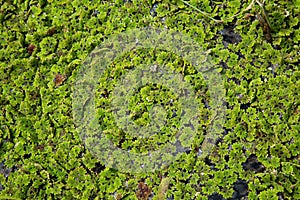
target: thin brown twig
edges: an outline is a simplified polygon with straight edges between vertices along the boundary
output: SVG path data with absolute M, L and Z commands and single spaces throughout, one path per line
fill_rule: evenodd
M 255 2 L 259 4 L 260 5 L 261 3 L 257 0 L 252 0 L 250 4 L 244 9 L 240 12 L 223 20 L 218 20 L 212 17 L 211 16 L 210 14 L 203 11 L 202 11 L 196 7 L 183 0 L 181 0 L 183 3 L 193 8 L 199 12 L 203 15 L 214 21 L 218 23 L 222 23 L 227 20 L 230 19 L 231 19 L 249 10 L 251 10 Z

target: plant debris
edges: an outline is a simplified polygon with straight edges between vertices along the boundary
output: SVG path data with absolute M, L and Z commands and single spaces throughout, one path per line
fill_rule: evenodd
M 29 44 L 28 48 L 27 46 L 27 51 L 31 56 L 34 51 L 36 47 L 36 46 L 32 44 Z
M 54 81 L 56 87 L 57 87 L 61 85 L 66 79 L 68 77 L 65 75 L 63 75 L 59 73 L 55 76 Z
M 272 41 L 271 29 L 265 17 L 262 17 L 265 15 L 261 15 L 258 13 L 257 12 L 256 17 L 258 20 L 262 29 L 266 40 L 271 43 Z
M 138 189 L 136 193 L 136 197 L 140 200 L 147 200 L 150 195 L 152 191 L 144 182 L 139 182 L 138 187 Z

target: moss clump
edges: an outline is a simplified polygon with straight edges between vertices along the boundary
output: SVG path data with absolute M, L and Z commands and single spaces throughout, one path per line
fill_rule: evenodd
M 128 1 L 102 2 L 85 0 L 37 1 L 28 1 L 8 0 L 0 3 L 0 163 L 0 199 L 136 199 L 142 182 L 147 186 L 147 196 L 163 196 L 169 199 L 188 199 L 241 198 L 246 196 L 250 199 L 300 199 L 299 171 L 300 139 L 299 112 L 300 108 L 299 29 L 300 2 L 271 0 L 263 6 L 267 13 L 269 30 L 257 15 L 263 15 L 260 4 L 255 3 L 247 10 L 252 1 L 241 2 L 237 1 L 212 2 L 204 0 L 188 2 L 192 7 L 180 1 L 165 1 L 161 2 L 141 1 Z M 156 141 L 165 142 L 172 134 L 171 127 L 176 126 L 179 119 L 170 117 L 174 111 L 181 110 L 174 96 L 174 105 L 168 107 L 167 103 L 174 94 L 160 86 L 150 85 L 140 88 L 140 93 L 132 99 L 133 119 L 143 125 L 149 123 L 148 106 L 152 106 L 147 100 L 159 101 L 169 109 L 165 133 L 149 141 L 144 142 L 133 140 L 115 128 L 113 119 L 105 109 L 101 110 L 99 105 L 104 106 L 109 103 L 110 94 L 113 90 L 113 82 L 137 63 L 142 62 L 149 58 L 173 68 L 193 86 L 199 105 L 199 119 L 202 129 L 196 130 L 197 136 L 191 147 L 169 166 L 153 173 L 130 174 L 107 168 L 92 155 L 83 144 L 75 126 L 72 114 L 72 101 L 73 85 L 82 62 L 93 49 L 111 35 L 135 28 L 141 28 L 147 26 L 172 29 L 188 35 L 201 45 L 204 51 L 209 52 L 215 68 L 222 76 L 226 94 L 226 121 L 223 125 L 223 134 L 219 136 L 211 153 L 203 159 L 199 158 L 202 144 L 212 118 L 211 114 L 209 93 L 200 73 L 196 73 L 191 64 L 175 55 L 160 51 L 152 52 L 129 53 L 128 58 L 123 57 L 112 64 L 106 75 L 113 81 L 100 80 L 97 103 L 99 120 L 110 130 L 111 137 L 115 144 L 125 149 L 130 147 L 143 152 L 150 148 L 157 148 Z M 57 74 L 68 77 L 58 84 Z M 168 189 L 161 185 L 164 179 L 168 179 Z M 199 10 L 209 14 L 204 15 Z

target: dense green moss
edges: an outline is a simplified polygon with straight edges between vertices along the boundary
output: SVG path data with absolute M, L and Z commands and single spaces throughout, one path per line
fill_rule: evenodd
M 268 1 L 264 7 L 265 11 L 258 1 L 149 1 L 127 1 L 103 2 L 84 0 L 37 1 L 1 0 L 0 17 L 0 177 L 0 199 L 138 199 L 142 199 L 152 195 L 154 199 L 166 198 L 171 199 L 240 199 L 246 195 L 250 199 L 300 199 L 300 163 L 299 159 L 300 151 L 300 101 L 299 34 L 300 1 Z M 138 125 L 147 125 L 150 121 L 150 110 L 156 102 L 165 107 L 167 121 L 162 134 L 153 136 L 150 140 L 137 140 L 118 128 L 109 109 L 114 87 L 121 76 L 140 63 L 148 64 L 153 62 L 166 65 L 178 73 L 191 85 L 199 105 L 198 109 L 200 126 L 190 148 L 175 161 L 161 170 L 151 173 L 131 174 L 105 167 L 102 162 L 98 161 L 84 145 L 75 126 L 72 113 L 72 96 L 77 75 L 82 63 L 94 48 L 112 35 L 136 28 L 142 28 L 148 26 L 171 29 L 186 34 L 201 45 L 204 52 L 208 52 L 215 69 L 221 74 L 226 92 L 226 121 L 213 149 L 205 158 L 200 157 L 201 147 L 211 122 L 214 119 L 208 87 L 203 78 L 188 61 L 174 54 L 162 50 L 134 51 L 116 60 L 107 70 L 97 86 L 96 103 L 98 120 L 116 146 L 125 149 L 132 149 L 137 152 L 145 152 L 150 149 L 159 148 L 157 143 L 168 142 L 179 122 L 180 105 L 172 91 L 162 85 L 149 84 L 138 89 L 137 93 L 130 101 L 130 109 L 133 113 L 132 118 Z M 67 77 L 59 80 L 58 74 Z M 175 101 L 168 105 L 171 99 Z

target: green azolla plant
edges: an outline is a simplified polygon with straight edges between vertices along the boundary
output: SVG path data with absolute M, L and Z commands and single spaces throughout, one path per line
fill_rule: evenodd
M 300 4 L 298 0 L 288 2 L 271 0 L 264 3 L 272 30 L 272 43 L 265 40 L 263 30 L 255 16 L 262 8 L 255 2 L 250 10 L 246 8 L 254 1 L 189 1 L 190 6 L 180 1 L 157 1 L 156 15 L 150 15 L 154 2 L 148 1 L 118 1 L 114 2 L 80 1 L 25 1 L 11 0 L 1 1 L 0 15 L 0 160 L 0 199 L 114 199 L 118 196 L 124 199 L 135 199 L 138 182 L 143 181 L 151 188 L 155 197 L 162 177 L 168 177 L 170 182 L 165 196 L 170 199 L 205 199 L 216 192 L 226 198 L 231 198 L 234 192 L 234 185 L 238 179 L 246 180 L 248 187 L 248 199 L 300 199 L 299 156 L 300 152 L 299 99 L 300 84 L 299 61 L 299 18 Z M 172 29 L 187 34 L 209 51 L 216 68 L 223 75 L 226 92 L 227 121 L 224 125 L 224 135 L 220 138 L 212 153 L 204 160 L 198 159 L 197 155 L 210 121 L 210 110 L 204 105 L 210 101 L 206 85 L 200 74 L 196 74 L 192 66 L 167 52 L 156 52 L 156 61 L 176 70 L 191 84 L 197 95 L 197 100 L 202 107 L 198 109 L 202 126 L 190 151 L 182 154 L 181 158 L 162 170 L 151 174 L 126 174 L 107 168 L 97 161 L 83 145 L 72 119 L 72 86 L 81 63 L 96 46 L 110 35 L 138 27 L 150 26 Z M 128 58 L 119 58 L 105 74 L 113 80 L 107 82 L 105 78 L 99 80 L 99 95 L 105 96 L 113 90 L 114 81 L 136 64 L 143 62 L 149 51 L 137 55 L 133 52 L 129 53 Z M 112 116 L 99 106 L 109 105 L 109 98 L 97 98 L 99 120 L 110 130 L 111 139 L 122 148 L 134 147 L 145 152 L 152 141 L 148 141 L 144 144 L 133 140 L 115 128 Z M 151 85 L 142 88 L 132 100 L 132 109 L 145 111 L 139 115 L 133 116 L 138 123 L 147 124 L 149 120 L 147 112 L 147 97 L 154 100 L 166 102 L 173 96 L 168 90 L 162 91 Z M 257 156 L 257 161 L 265 168 L 263 172 L 248 169 L 242 166 L 253 153 Z M 58 72 L 68 77 L 61 86 L 55 87 L 53 80 Z M 235 40 L 231 33 L 220 34 L 230 29 L 240 36 L 241 40 Z M 171 132 L 167 137 L 154 137 L 152 146 L 158 139 L 166 142 Z M 32 54 L 27 51 L 30 44 L 36 47 Z M 176 119 L 169 119 L 170 126 L 177 123 Z M 208 13 L 210 17 L 205 16 L 198 10 Z M 133 106 L 139 101 L 141 106 Z M 230 43 L 224 47 L 224 41 Z
M 133 136 L 125 132 L 120 128 L 118 128 L 117 124 L 112 122 L 116 116 L 111 111 L 111 105 L 108 103 L 113 101 L 113 90 L 121 76 L 137 65 L 141 64 L 145 62 L 150 64 L 153 57 L 157 57 L 159 61 L 153 61 L 157 64 L 152 65 L 153 70 L 156 70 L 157 66 L 163 66 L 165 62 L 163 59 L 165 55 L 165 52 L 156 52 L 154 56 L 154 52 L 150 51 L 150 56 L 147 57 L 143 55 L 142 59 L 136 55 L 132 58 L 127 55 L 125 60 L 116 61 L 112 69 L 108 69 L 112 73 L 103 73 L 109 77 L 101 77 L 99 82 L 104 82 L 95 90 L 99 91 L 96 95 L 98 100 L 96 104 L 99 122 L 103 128 L 103 132 L 108 133 L 109 138 L 113 140 L 117 146 L 121 146 L 125 149 L 132 149 L 133 145 L 136 148 L 143 148 L 144 150 L 156 150 L 160 145 L 169 141 L 174 140 L 176 130 L 179 126 L 179 122 L 181 107 L 178 101 L 178 97 L 173 92 L 161 85 L 154 83 L 150 83 L 137 89 L 134 96 L 129 99 L 128 112 L 130 112 L 128 117 L 132 120 L 139 126 L 145 126 L 151 128 L 151 126 L 148 126 L 152 119 L 151 118 L 152 113 L 150 112 L 154 105 L 161 105 L 166 111 L 155 113 L 161 121 L 160 127 L 163 127 L 160 134 L 156 134 L 143 138 Z M 196 78 L 196 71 L 182 61 L 180 62 L 177 57 L 172 56 L 175 58 L 168 57 L 169 63 L 165 66 L 184 74 L 192 74 L 186 76 L 188 81 L 193 83 L 195 92 L 201 88 L 204 89 L 202 80 L 198 77 L 198 81 Z M 204 112 L 204 110 L 199 113 L 203 113 L 203 122 L 205 122 L 205 117 L 208 118 L 206 114 L 209 111 Z M 199 102 L 203 97 L 199 95 Z M 128 132 L 134 132 L 134 130 L 129 129 Z M 132 59 L 133 63 L 128 61 Z M 118 141 L 123 141 L 123 143 L 119 143 Z M 136 52 L 135 54 L 140 54 Z M 101 80 L 106 80 L 105 82 Z

